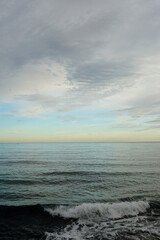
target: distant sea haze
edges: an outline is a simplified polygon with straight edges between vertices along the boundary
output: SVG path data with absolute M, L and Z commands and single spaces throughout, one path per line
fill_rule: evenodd
M 160 143 L 53 143 L 7 144 L 0 144 L 0 220 L 3 219 L 3 223 L 9 228 L 8 223 L 4 216 L 8 216 L 11 222 L 14 221 L 17 231 L 17 240 L 21 235 L 25 239 L 22 229 L 26 228 L 27 219 L 33 221 L 30 227 L 31 234 L 30 239 L 40 239 L 40 236 L 47 240 L 57 239 L 58 240 L 73 239 L 77 240 L 96 239 L 105 239 L 116 240 L 120 239 L 131 240 L 146 239 L 151 240 L 156 239 L 160 239 L 160 153 Z M 1 230 L 0 239 L 9 235 L 3 235 Z M 0 224 L 0 229 L 4 230 L 4 226 Z M 37 229 L 37 236 L 34 229 Z M 21 223 L 18 222 L 21 217 Z M 39 219 L 34 222 L 33 219 Z M 16 230 L 10 229 L 11 232 Z

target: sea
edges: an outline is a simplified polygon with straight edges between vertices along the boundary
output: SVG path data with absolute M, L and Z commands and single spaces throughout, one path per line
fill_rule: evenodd
M 143 143 L 20 143 L 0 144 L 0 239 L 18 239 L 61 240 L 152 240 L 156 240 L 160 239 L 160 142 L 150 143 Z

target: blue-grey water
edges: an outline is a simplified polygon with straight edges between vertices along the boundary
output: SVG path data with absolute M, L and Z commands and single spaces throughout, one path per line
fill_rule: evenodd
M 160 196 L 160 143 L 27 143 L 23 144 L 0 144 L 0 205 L 24 205 L 41 204 L 47 206 L 55 205 L 61 206 L 58 210 L 49 209 L 50 214 L 55 215 L 57 214 L 63 217 L 79 217 L 81 221 L 84 217 L 84 212 L 88 216 L 94 215 L 96 210 L 106 218 L 119 219 L 119 217 L 131 215 L 137 217 L 137 214 L 145 212 L 151 202 L 159 202 Z M 48 233 L 46 239 L 93 239 L 94 234 L 99 234 L 104 226 L 98 225 L 100 229 L 92 233 L 92 238 L 85 237 L 95 226 L 92 221 L 92 227 L 88 231 L 84 222 L 85 228 L 84 232 L 81 227 L 74 231 L 74 226 L 70 227 L 69 229 L 58 235 L 53 235 L 56 233 Z M 153 237 L 150 232 L 150 238 L 146 238 L 144 234 L 144 239 L 160 239 L 159 227 L 160 222 L 157 216 L 153 226 L 149 225 L 147 229 L 153 229 L 157 237 Z M 127 228 L 133 227 L 133 219 L 127 221 Z M 132 239 L 143 239 L 142 235 L 135 235 L 138 237 Z M 65 205 L 70 206 L 70 210 L 63 209 Z M 111 237 L 105 239 L 114 239 L 114 233 Z M 65 234 L 69 234 L 70 238 L 66 238 Z M 75 233 L 80 238 L 74 238 Z M 102 235 L 107 233 L 102 230 Z M 98 239 L 104 239 L 103 235 Z M 115 222 L 112 224 L 119 224 Z
M 0 144 L 0 204 L 31 204 L 35 203 L 50 204 L 79 204 L 85 202 L 103 202 L 114 201 L 123 198 L 156 199 L 160 197 L 160 143 L 40 143 L 28 144 Z

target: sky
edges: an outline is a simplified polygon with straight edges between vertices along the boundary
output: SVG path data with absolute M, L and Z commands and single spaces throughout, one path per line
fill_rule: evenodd
M 0 38 L 0 142 L 109 142 L 160 141 L 160 0 L 154 0 L 63 0 L 0 0 L 0 27 L 1 31 Z

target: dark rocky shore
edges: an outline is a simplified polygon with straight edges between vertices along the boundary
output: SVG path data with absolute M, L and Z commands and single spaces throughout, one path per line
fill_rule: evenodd
M 73 221 L 68 219 L 66 220 L 57 216 L 53 218 L 49 213 L 47 213 L 41 205 L 35 205 L 33 206 L 0 206 L 0 240 L 38 240 L 42 239 L 41 240 L 45 239 L 45 232 L 54 232 L 52 231 L 62 228 L 60 227 L 65 227 L 66 224 Z
M 66 226 L 70 225 L 72 230 L 72 222 L 76 223 L 77 219 L 69 218 L 65 219 L 61 216 L 56 216 L 54 217 L 47 212 L 41 205 L 37 204 L 38 205 L 24 206 L 0 206 L 0 240 L 45 240 L 46 238 L 45 232 L 53 233 L 54 232 L 58 234 L 62 232 Z M 88 239 L 88 235 L 85 239 L 98 240 L 108 240 L 112 239 L 117 240 L 133 240 L 137 239 L 144 240 L 160 240 L 159 230 L 160 224 L 160 202 L 151 202 L 149 210 L 145 214 L 140 214 L 138 219 L 136 223 L 132 222 L 130 217 L 130 222 L 128 222 L 128 218 L 125 216 L 123 219 L 111 220 L 111 224 L 107 226 L 110 228 L 113 224 L 113 231 L 117 224 L 120 224 L 118 232 L 113 236 L 105 235 L 105 236 L 100 234 L 102 230 L 103 235 L 103 229 L 100 229 L 100 232 L 96 231 L 97 230 L 93 231 L 94 224 L 91 226 L 87 226 L 94 232 Z M 143 216 L 145 217 L 143 221 Z

